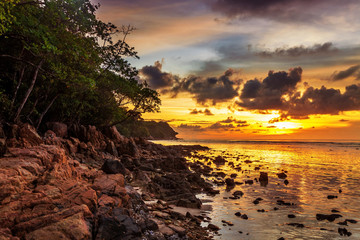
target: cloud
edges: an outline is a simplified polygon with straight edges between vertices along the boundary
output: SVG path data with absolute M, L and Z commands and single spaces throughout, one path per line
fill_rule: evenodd
M 238 95 L 239 88 L 242 80 L 238 79 L 233 79 L 233 74 L 236 72 L 232 69 L 228 69 L 224 74 L 218 77 L 211 77 L 205 78 L 198 76 L 190 76 L 186 78 L 180 80 L 176 82 L 169 92 L 173 94 L 174 98 L 179 92 L 189 92 L 198 103 L 204 105 L 209 101 L 213 106 L 220 102 L 225 102 L 234 98 Z
M 352 76 L 355 76 L 357 80 L 360 80 L 360 64 L 352 66 L 345 70 L 341 71 L 336 71 L 332 74 L 331 79 L 331 80 L 336 81 L 342 80 Z
M 196 125 L 185 124 L 181 124 L 175 128 L 184 130 L 199 131 L 204 131 L 204 128 L 200 127 L 202 126 Z
M 243 120 L 238 120 L 232 117 L 229 117 L 226 119 L 218 122 L 221 123 L 234 123 L 239 125 L 237 126 L 241 125 L 239 126 L 246 126 L 250 125 L 246 123 L 248 122 Z
M 145 66 L 140 69 L 140 73 L 145 81 L 149 84 L 150 87 L 154 89 L 158 89 L 172 86 L 178 77 L 171 74 L 172 73 L 163 72 L 162 69 L 162 63 L 158 61 L 156 61 L 153 66 Z
M 360 110 L 360 85 L 354 85 L 347 86 L 345 92 L 341 93 L 339 89 L 329 88 L 329 89 L 323 86 L 320 89 L 311 87 L 307 88 L 301 97 L 297 94 L 292 97 L 289 102 L 288 101 L 289 106 L 287 110 L 286 115 L 293 117 L 301 117 L 313 114 L 329 114 L 336 115 L 344 111 Z
M 277 72 L 269 71 L 268 75 L 261 83 L 258 79 L 250 80 L 245 83 L 240 96 L 241 102 L 237 102 L 239 106 L 249 109 L 265 110 L 270 109 L 284 109 L 286 106 L 286 102 L 283 96 L 291 95 L 296 88 L 297 83 L 301 81 L 302 67 L 298 67 L 296 68 L 290 69 L 288 73 L 284 71 Z
M 278 48 L 273 51 L 264 51 L 256 52 L 255 54 L 262 57 L 296 57 L 312 55 L 321 54 L 332 53 L 337 51 L 338 49 L 334 47 L 332 43 L 330 42 L 325 42 L 327 43 L 319 44 L 315 44 L 311 47 L 306 47 L 302 45 L 288 48 L 282 47 L 284 48 Z
M 341 112 L 346 111 L 360 110 L 360 84 L 347 86 L 344 93 L 341 93 L 339 89 L 329 88 L 324 87 L 318 88 L 308 86 L 304 93 L 297 91 L 297 85 L 301 80 L 302 69 L 299 67 L 290 69 L 288 73 L 284 72 L 276 72 L 270 71 L 267 77 L 261 82 L 258 80 L 251 80 L 245 83 L 240 96 L 240 101 L 235 102 L 240 106 L 250 110 L 279 110 L 281 114 L 280 118 L 271 119 L 270 123 L 286 120 L 288 117 L 301 119 L 306 118 L 310 115 L 323 114 L 330 114 L 335 115 Z
M 327 14 L 344 9 L 344 10 L 352 4 L 356 4 L 356 0 L 341 1 L 341 3 L 337 0 L 260 0 L 217 0 L 212 2 L 211 3 L 211 7 L 214 12 L 218 12 L 231 19 L 240 18 L 255 17 L 275 20 L 280 21 L 290 21 L 294 22 L 297 21 L 308 22 L 325 18 Z
M 193 109 L 190 111 L 190 114 L 195 114 L 193 115 L 198 114 L 202 114 L 210 116 L 211 115 L 215 115 L 208 109 L 201 110 Z

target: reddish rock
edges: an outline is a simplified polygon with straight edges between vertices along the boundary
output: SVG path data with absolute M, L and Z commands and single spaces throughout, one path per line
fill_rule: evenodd
M 19 130 L 19 137 L 22 138 L 22 141 L 25 147 L 37 146 L 38 145 L 42 144 L 43 142 L 42 138 L 39 135 L 34 127 L 27 123 L 23 125 L 22 125 Z
M 61 220 L 48 226 L 38 229 L 26 235 L 26 240 L 46 240 L 51 239 L 55 240 L 59 239 L 70 240 L 80 240 L 91 239 L 91 230 L 88 223 L 84 218 L 82 211 L 69 217 Z

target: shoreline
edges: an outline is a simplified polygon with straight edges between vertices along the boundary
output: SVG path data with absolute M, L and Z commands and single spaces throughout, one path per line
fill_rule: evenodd
M 1 136 L 6 148 L 0 159 L 0 235 L 1 239 L 44 239 L 50 235 L 57 239 L 212 239 L 207 228 L 200 227 L 201 222 L 208 219 L 200 210 L 202 203 L 195 195 L 199 193 L 216 193 L 212 186 L 203 179 L 200 174 L 189 170 L 190 163 L 184 158 L 195 151 L 207 149 L 200 146 L 164 146 L 139 138 L 123 138 L 114 127 L 103 133 L 92 126 L 75 128 L 57 122 L 41 138 L 30 124 L 11 125 Z M 187 209 L 199 209 L 192 215 Z

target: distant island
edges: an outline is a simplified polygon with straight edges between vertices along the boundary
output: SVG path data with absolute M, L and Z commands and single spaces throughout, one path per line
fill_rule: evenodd
M 127 137 L 140 137 L 145 138 L 151 140 L 173 140 L 178 139 L 176 136 L 178 133 L 172 129 L 170 125 L 166 122 L 162 121 L 157 122 L 155 121 L 130 121 L 123 124 L 119 124 L 116 126 L 119 132 L 123 135 Z

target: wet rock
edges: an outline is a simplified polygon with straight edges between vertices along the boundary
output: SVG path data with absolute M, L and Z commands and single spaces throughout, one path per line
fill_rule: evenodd
M 344 221 L 349 222 L 353 224 L 356 224 L 358 222 L 355 220 L 351 219 L 347 219 Z
M 288 217 L 289 218 L 295 218 L 297 217 L 293 214 L 289 214 Z
M 233 174 L 231 174 L 230 177 L 232 178 L 236 178 L 237 176 L 237 174 L 235 173 Z
M 284 237 L 280 237 L 280 238 L 277 239 L 279 240 L 285 240 L 285 238 Z
M 101 169 L 102 170 L 106 173 L 109 174 L 120 174 L 124 175 L 126 174 L 126 170 L 123 164 L 119 160 L 111 159 L 106 159 Z
M 241 215 L 241 218 L 245 220 L 249 219 L 247 218 L 249 217 L 245 214 Z
M 265 211 L 265 209 L 258 209 L 257 212 L 261 212 L 264 213 Z
M 234 187 L 235 185 L 234 179 L 230 178 L 227 178 L 226 177 L 225 182 L 228 187 Z
M 233 196 L 240 196 L 241 197 L 245 194 L 241 191 L 240 190 L 236 191 L 233 193 Z
M 287 223 L 287 225 L 292 226 L 299 228 L 303 228 L 306 227 L 302 224 L 298 223 Z
M 233 226 L 234 224 L 230 221 L 222 220 L 222 223 L 224 223 L 228 225 L 229 226 Z
M 252 180 L 245 180 L 245 184 L 249 184 L 250 185 L 254 183 L 254 181 Z
M 347 224 L 348 226 L 347 221 L 342 221 L 344 222 L 340 222 L 336 223 L 339 225 L 343 225 L 347 226 Z
M 283 172 L 279 173 L 277 173 L 278 178 L 283 179 L 284 179 L 288 176 Z
M 286 178 L 284 181 L 285 186 L 286 185 L 290 184 L 289 183 L 289 182 Z
M 276 211 L 280 209 L 276 207 L 272 208 Z
M 251 164 L 253 162 L 250 160 L 245 160 L 244 163 Z
M 339 197 L 335 195 L 334 195 L 328 195 L 327 198 L 330 199 L 334 199 Z
M 213 161 L 214 164 L 218 165 L 222 165 L 226 163 L 226 160 L 221 156 L 217 156 Z
M 333 222 L 335 219 L 340 218 L 343 216 L 339 214 L 316 214 L 316 219 L 319 221 L 327 220 L 331 222 Z
M 220 176 L 218 177 L 224 178 L 226 175 L 226 173 L 222 172 L 215 172 L 215 174 L 214 172 L 215 176 Z
M 259 183 L 260 181 L 261 186 L 267 186 L 268 182 L 268 173 L 264 172 L 260 172 Z
M 353 234 L 350 232 L 345 228 L 338 228 L 338 233 L 342 236 L 350 236 Z
M 331 212 L 335 213 L 339 213 L 341 211 L 335 210 L 337 209 L 332 209 Z
M 280 205 L 288 206 L 295 205 L 294 203 L 284 202 L 286 201 L 281 200 L 277 200 L 277 204 Z
M 213 224 L 209 224 L 208 227 L 209 230 L 216 232 L 220 230 L 221 229 L 217 226 Z
M 241 213 L 240 212 L 236 212 L 235 215 L 239 217 L 241 216 Z

